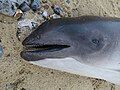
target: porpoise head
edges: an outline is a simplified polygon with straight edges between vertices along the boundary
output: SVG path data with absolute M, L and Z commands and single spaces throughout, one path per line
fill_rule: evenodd
M 109 81 L 113 83 L 120 84 L 120 32 L 120 19 L 111 18 L 107 18 L 87 16 L 88 17 L 84 16 L 83 17 L 73 18 L 63 18 L 51 20 L 47 21 L 43 23 L 32 33 L 23 41 L 23 45 L 29 50 L 22 51 L 21 54 L 22 58 L 23 58 L 28 61 L 30 61 L 34 64 L 50 68 L 68 72 L 81 75 L 86 76 L 103 79 Z
M 116 30 L 120 28 L 113 29 L 119 24 L 115 24 L 114 21 L 111 20 L 98 17 L 94 17 L 90 16 L 89 17 L 73 18 L 65 18 L 50 20 L 42 24 L 31 34 L 23 41 L 23 45 L 29 49 L 26 51 L 21 52 L 21 57 L 29 61 L 33 61 L 40 60 L 46 58 L 63 58 L 70 57 L 75 58 L 82 62 L 88 62 L 91 58 L 94 62 L 95 58 L 97 59 L 100 57 L 104 57 L 104 55 L 109 55 L 107 54 L 116 48 L 113 47 L 117 44 L 115 42 L 117 42 L 116 35 L 118 34 L 118 30 Z

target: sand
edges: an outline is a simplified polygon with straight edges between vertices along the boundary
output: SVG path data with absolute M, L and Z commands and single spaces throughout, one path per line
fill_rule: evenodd
M 4 55 L 1 59 L 0 57 L 0 90 L 120 90 L 120 86 L 107 82 L 103 80 L 96 79 L 82 76 L 78 75 L 71 74 L 64 72 L 62 72 L 55 70 L 45 68 L 34 65 L 31 64 L 27 62 L 20 57 L 20 53 L 23 47 L 22 46 L 21 42 L 18 41 L 16 37 L 16 33 L 17 27 L 16 19 L 2 15 L 0 15 L 0 38 L 2 41 L 2 42 L 4 49 Z M 86 15 L 94 15 L 108 17 L 108 16 L 113 17 L 120 17 L 120 0 L 51 0 L 54 3 L 61 6 L 65 11 L 69 17 L 72 17 Z

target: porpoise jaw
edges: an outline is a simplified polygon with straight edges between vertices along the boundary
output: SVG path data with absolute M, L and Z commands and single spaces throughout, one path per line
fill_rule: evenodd
M 32 33 L 23 41 L 23 45 L 28 49 L 21 52 L 21 57 L 24 59 L 40 66 L 46 67 L 54 69 L 68 72 L 81 75 L 86 76 L 102 79 L 109 81 L 113 83 L 118 84 L 120 85 L 120 19 L 118 18 L 108 18 L 93 16 L 83 16 L 81 17 L 65 18 L 61 18 L 47 21 L 43 23 Z

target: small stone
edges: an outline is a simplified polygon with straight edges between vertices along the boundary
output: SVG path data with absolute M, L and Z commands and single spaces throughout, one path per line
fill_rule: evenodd
M 11 2 L 17 4 L 19 7 L 24 1 L 28 1 L 26 0 L 10 0 Z
M 20 89 L 23 90 L 27 90 L 24 88 Z
M 25 12 L 29 10 L 30 10 L 30 6 L 29 2 L 25 1 L 19 6 L 19 9 L 23 11 L 24 12 Z
M 17 84 L 18 83 L 8 83 L 7 85 L 6 83 L 5 90 L 16 90 Z
M 16 3 L 11 2 L 13 1 L 7 0 L 0 0 L 0 13 L 5 15 L 12 16 L 14 15 L 17 10 L 17 8 L 15 4 Z
M 46 5 L 43 5 L 44 10 L 45 9 L 49 9 L 49 5 L 48 4 L 44 4 Z
M 27 37 L 25 36 L 29 36 L 28 35 L 30 31 L 30 30 L 29 26 L 23 26 L 25 27 L 18 28 L 17 33 L 16 31 L 16 35 L 19 41 L 22 41 Z
M 47 0 L 42 0 L 43 3 L 47 3 L 49 1 Z
M 31 5 L 30 5 L 32 10 L 35 11 L 40 10 L 42 6 L 42 4 L 40 0 L 32 0 Z
M 3 53 L 3 48 L 0 44 L 0 57 L 2 57 Z
M 16 34 L 17 37 L 19 41 L 23 41 L 29 34 L 37 28 L 39 24 L 33 19 L 20 19 L 18 22 L 18 28 Z
M 15 14 L 14 17 L 20 19 L 18 18 L 22 17 L 23 13 L 20 9 L 18 9 Z
M 70 1 L 70 0 L 66 0 L 66 1 L 69 5 Z
M 32 29 L 36 29 L 38 27 L 38 23 L 34 22 L 31 22 L 32 26 Z
M 18 28 L 26 27 L 26 26 L 30 28 L 31 29 L 33 29 L 35 24 L 37 25 L 37 23 L 34 19 L 30 19 L 24 18 L 26 19 L 22 19 L 18 21 Z M 34 21 L 34 26 L 33 24 Z
M 61 16 L 56 14 L 54 14 L 49 17 L 52 19 L 61 18 Z
M 48 18 L 48 14 L 45 10 L 42 12 L 42 16 L 47 19 Z
M 60 7 L 56 5 L 52 5 L 51 8 L 53 9 L 54 13 L 58 15 L 63 16 L 63 9 Z

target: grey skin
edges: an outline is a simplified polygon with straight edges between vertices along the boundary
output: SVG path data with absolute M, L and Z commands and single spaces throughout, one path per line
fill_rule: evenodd
M 21 57 L 28 61 L 33 61 L 42 60 L 46 58 L 64 58 L 69 57 L 73 58 L 82 63 L 88 64 L 91 65 L 103 66 L 106 68 L 114 69 L 116 70 L 120 70 L 120 44 L 120 19 L 116 18 L 106 18 L 94 16 L 81 16 L 83 17 L 65 18 L 61 18 L 47 21 L 42 24 L 31 34 L 23 41 L 23 45 L 29 49 L 21 52 Z

